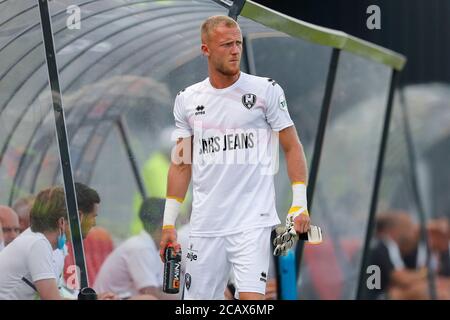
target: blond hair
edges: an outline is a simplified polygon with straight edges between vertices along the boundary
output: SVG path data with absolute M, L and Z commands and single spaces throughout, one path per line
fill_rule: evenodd
M 216 15 L 210 17 L 204 21 L 201 27 L 201 40 L 204 44 L 207 40 L 212 31 L 219 26 L 224 25 L 227 27 L 235 27 L 240 29 L 240 28 L 237 22 L 231 18 L 227 16 L 223 15 Z
M 58 228 L 58 221 L 61 217 L 67 219 L 67 212 L 64 189 L 61 187 L 52 187 L 39 192 L 35 199 L 30 214 L 30 225 L 33 232 L 42 232 L 57 230 Z

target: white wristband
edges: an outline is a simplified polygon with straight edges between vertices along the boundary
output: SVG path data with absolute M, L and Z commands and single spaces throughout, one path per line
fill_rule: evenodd
M 179 215 L 181 204 L 183 200 L 179 198 L 171 197 L 167 197 L 166 199 L 164 212 L 163 223 L 163 228 L 166 227 L 174 227 L 178 215 Z
M 307 209 L 307 189 L 306 185 L 302 182 L 294 182 L 292 185 L 293 198 L 291 207 L 302 207 L 306 209 Z

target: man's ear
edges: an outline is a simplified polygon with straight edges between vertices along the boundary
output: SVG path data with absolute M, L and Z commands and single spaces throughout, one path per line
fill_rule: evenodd
M 209 55 L 209 50 L 208 46 L 204 43 L 201 44 L 201 49 L 202 55 L 208 57 Z
M 65 228 L 65 223 L 67 223 L 63 217 L 62 217 L 58 219 L 58 227 L 61 228 Z
M 79 211 L 79 215 L 80 223 L 83 221 L 84 215 L 82 211 L 80 209 Z

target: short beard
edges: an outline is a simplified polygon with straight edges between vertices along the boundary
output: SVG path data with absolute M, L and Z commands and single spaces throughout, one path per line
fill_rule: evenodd
M 240 72 L 240 68 L 236 68 L 238 69 L 236 71 L 229 69 L 227 69 L 222 65 L 218 67 L 217 66 L 216 70 L 223 75 L 228 76 L 234 76 Z

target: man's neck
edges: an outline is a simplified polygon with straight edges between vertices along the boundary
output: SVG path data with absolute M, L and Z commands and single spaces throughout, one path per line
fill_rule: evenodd
M 50 231 L 48 232 L 43 232 L 44 235 L 50 243 L 52 247 L 53 250 L 55 250 L 57 245 L 57 241 L 58 233 L 56 232 Z
M 209 72 L 209 79 L 210 83 L 214 88 L 219 89 L 224 89 L 234 84 L 239 78 L 241 74 L 240 70 L 237 74 L 229 76 L 216 72 Z

